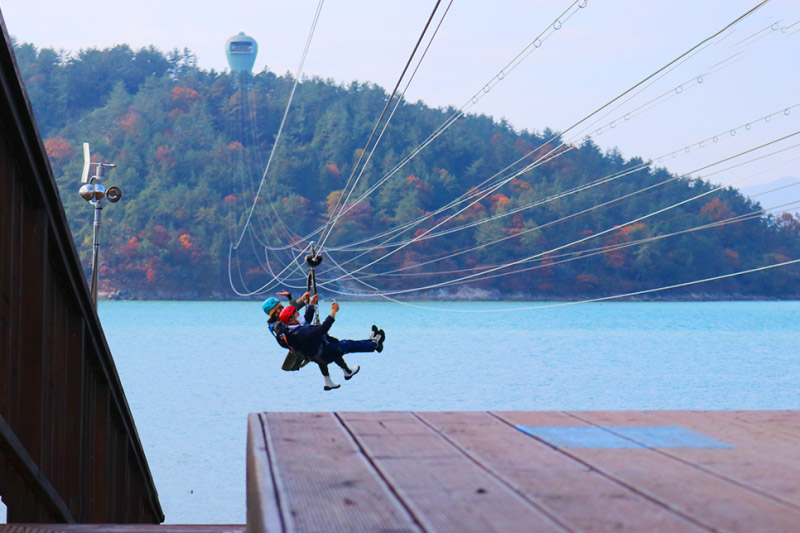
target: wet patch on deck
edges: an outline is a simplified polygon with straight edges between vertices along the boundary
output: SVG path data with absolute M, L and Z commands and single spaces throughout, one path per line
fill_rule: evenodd
M 734 447 L 730 444 L 679 426 L 546 426 L 542 427 L 517 425 L 517 430 L 557 447 L 568 448 L 600 448 L 610 449 L 633 448 L 682 448 L 727 449 Z

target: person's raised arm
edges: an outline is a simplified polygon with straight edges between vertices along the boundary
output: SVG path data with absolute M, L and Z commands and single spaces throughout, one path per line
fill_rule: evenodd
M 299 310 L 305 307 L 306 303 L 308 299 L 309 293 L 307 292 L 298 299 L 293 299 L 290 293 L 285 290 L 281 290 L 283 291 L 276 293 L 279 295 L 283 295 L 289 297 L 289 304 Z
M 339 309 L 339 305 L 334 301 L 331 306 L 331 311 L 328 317 L 326 317 L 320 327 L 320 330 L 323 334 L 328 332 L 335 320 L 335 316 Z
M 306 310 L 304 317 L 307 324 L 311 324 L 314 318 L 317 303 L 319 298 L 318 295 L 315 295 L 310 298 L 309 304 Z M 305 297 L 309 296 L 307 292 L 304 296 Z
M 279 292 L 278 292 L 275 294 L 279 296 L 283 296 L 287 297 L 287 299 L 291 301 L 292 300 L 292 296 L 291 293 L 284 289 Z

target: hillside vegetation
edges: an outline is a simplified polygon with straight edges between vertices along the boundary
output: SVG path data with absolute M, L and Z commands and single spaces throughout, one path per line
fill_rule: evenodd
M 89 49 L 70 56 L 22 43 L 14 48 L 80 253 L 88 266 L 91 252 L 91 207 L 77 196 L 82 160 L 81 143 L 90 141 L 95 159 L 116 163 L 104 184 L 122 187 L 123 201 L 104 209 L 100 280 L 105 292 L 128 298 L 234 298 L 228 280 L 230 240 L 236 239 L 253 201 L 258 208 L 255 238 L 247 237 L 252 256 L 236 259 L 237 284 L 255 288 L 267 280 L 256 244 L 284 245 L 290 237 L 273 229 L 276 213 L 295 234 L 306 235 L 324 222 L 337 203 L 389 94 L 383 88 L 361 82 L 343 86 L 320 78 L 302 79 L 261 195 L 254 197 L 295 79 L 265 70 L 248 79 L 245 92 L 230 74 L 200 69 L 189 50 L 163 53 L 151 47 L 134 51 L 125 45 L 103 50 Z M 702 179 L 675 176 L 651 166 L 585 191 L 553 199 L 561 193 L 643 163 L 639 158 L 626 160 L 616 151 L 603 152 L 588 139 L 563 154 L 517 177 L 434 231 L 464 227 L 437 239 L 422 239 L 363 272 L 374 274 L 405 268 L 391 275 L 368 278 L 383 290 L 421 286 L 463 276 L 480 268 L 544 254 L 518 266 L 519 274 L 482 279 L 468 285 L 498 297 L 571 298 L 618 294 L 712 277 L 800 258 L 800 217 L 789 215 L 753 218 L 694 231 L 687 230 L 753 213 L 760 207 L 732 188 L 725 188 L 633 224 L 627 222 L 716 188 Z M 435 211 L 533 150 L 541 156 L 556 144 L 553 131 L 516 131 L 505 122 L 477 114 L 462 118 L 383 185 L 347 212 L 326 244 L 331 247 L 347 245 L 420 217 L 426 219 L 396 239 L 417 237 L 455 211 Z M 402 103 L 356 189 L 353 200 L 379 180 L 453 113 L 453 109 L 433 109 L 421 103 Z M 701 292 L 708 297 L 800 297 L 800 271 L 794 265 L 668 293 L 673 298 Z M 390 249 L 377 247 L 354 264 L 364 264 Z M 558 251 L 553 250 L 582 238 L 586 242 Z M 451 256 L 419 269 L 417 263 Z M 513 211 L 548 198 L 539 206 Z M 470 224 L 512 211 L 482 224 Z M 654 241 L 652 236 L 678 234 Z M 341 287 L 358 286 L 343 280 Z

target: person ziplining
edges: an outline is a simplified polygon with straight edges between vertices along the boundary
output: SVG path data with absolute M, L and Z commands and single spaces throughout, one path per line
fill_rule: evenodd
M 262 304 L 262 310 L 269 316 L 268 329 L 280 346 L 290 350 L 282 367 L 285 370 L 297 370 L 311 361 L 317 363 L 324 378 L 324 391 L 333 390 L 341 386 L 331 380 L 328 369 L 329 363 L 335 363 L 343 370 L 345 380 L 350 380 L 360 369 L 359 364 L 349 368 L 343 357 L 347 353 L 355 353 L 382 352 L 386 334 L 374 324 L 367 340 L 340 340 L 328 334 L 340 307 L 334 299 L 329 316 L 320 324 L 317 309 L 319 297 L 317 293 L 314 268 L 320 264 L 322 257 L 316 254 L 312 246 L 312 253 L 305 258 L 310 268 L 308 279 L 308 290 L 299 300 L 292 300 L 290 294 L 284 290 L 277 294 L 289 297 L 289 305 L 284 307 L 277 298 L 271 297 Z M 301 317 L 298 310 L 307 305 L 305 314 Z

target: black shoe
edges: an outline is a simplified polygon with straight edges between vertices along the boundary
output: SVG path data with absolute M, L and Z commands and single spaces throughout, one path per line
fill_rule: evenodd
M 383 351 L 383 344 L 385 340 L 386 336 L 384 330 L 381 329 L 377 331 L 376 347 L 376 351 L 380 353 L 381 352 Z
M 342 385 L 338 384 L 334 384 L 333 386 L 324 385 L 324 390 L 327 391 L 333 390 L 338 388 Z M 350 378 L 345 378 L 348 379 Z
M 369 337 L 369 340 L 377 341 L 378 335 L 378 330 L 377 326 L 373 324 L 374 325 L 371 326 L 372 332 Z

